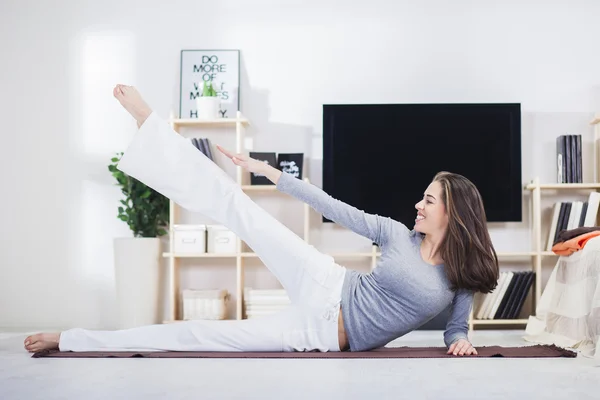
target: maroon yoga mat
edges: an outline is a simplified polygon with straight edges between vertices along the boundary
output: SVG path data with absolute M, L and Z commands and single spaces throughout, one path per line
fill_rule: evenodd
M 450 358 L 455 358 L 459 356 L 447 355 L 445 347 L 387 347 L 361 352 L 246 352 L 133 352 L 129 351 L 117 352 L 61 352 L 57 350 L 48 350 L 32 354 L 33 358 L 47 357 L 58 358 L 132 358 L 136 357 L 145 358 L 321 358 Z M 481 358 L 495 357 L 516 358 L 531 358 L 564 357 L 572 358 L 577 357 L 577 353 L 551 345 L 533 345 L 521 347 L 503 347 L 499 346 L 477 347 L 478 355 L 466 356 Z

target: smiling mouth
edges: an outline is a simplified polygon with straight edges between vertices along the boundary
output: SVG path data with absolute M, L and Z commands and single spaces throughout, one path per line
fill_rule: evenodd
M 415 220 L 415 222 L 419 222 L 425 219 L 425 217 L 418 215 L 417 216 Z

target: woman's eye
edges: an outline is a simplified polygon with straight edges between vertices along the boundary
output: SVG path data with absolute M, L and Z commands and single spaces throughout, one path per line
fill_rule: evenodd
M 426 200 L 427 204 L 432 204 L 432 202 L 428 200 L 427 201 Z

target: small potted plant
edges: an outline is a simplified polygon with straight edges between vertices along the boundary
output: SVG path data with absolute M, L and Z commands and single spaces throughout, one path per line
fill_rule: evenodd
M 118 163 L 123 152 L 111 159 L 111 163 L 108 168 L 120 187 L 125 198 L 121 200 L 117 217 L 127 223 L 134 237 L 120 237 L 114 239 L 115 280 L 118 305 L 118 328 L 123 329 L 154 324 L 158 322 L 160 256 L 161 252 L 161 241 L 160 237 L 166 235 L 169 222 L 169 199 L 134 178 L 127 175 L 117 168 Z
M 197 104 L 197 111 L 199 119 L 212 119 L 220 117 L 220 99 L 219 97 L 213 81 L 203 81 L 203 88 L 201 96 L 196 98 Z

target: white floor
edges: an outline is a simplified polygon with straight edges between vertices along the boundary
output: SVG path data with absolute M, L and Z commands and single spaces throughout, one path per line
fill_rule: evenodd
M 33 359 L 21 348 L 25 333 L 0 333 L 0 399 L 144 399 L 211 399 L 215 398 L 316 399 L 405 399 L 409 398 L 446 399 L 596 399 L 600 399 L 600 367 L 590 358 L 512 359 L 493 358 L 489 359 L 391 359 L 375 360 L 353 359 L 313 360 L 286 359 L 282 360 L 231 359 Z M 532 344 L 522 340 L 523 331 L 476 331 L 471 339 L 476 346 L 487 345 L 515 346 Z M 421 331 L 412 333 L 392 344 L 415 346 L 442 346 L 441 332 Z

